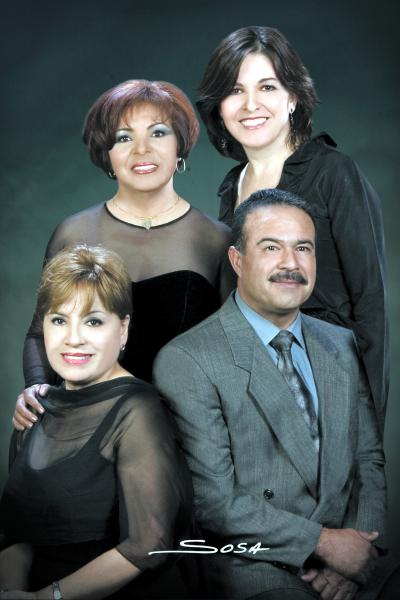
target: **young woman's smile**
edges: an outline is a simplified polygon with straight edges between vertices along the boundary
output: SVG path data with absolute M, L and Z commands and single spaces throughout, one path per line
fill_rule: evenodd
M 286 144 L 289 132 L 289 113 L 295 109 L 295 102 L 278 79 L 271 61 L 262 53 L 250 53 L 242 62 L 236 82 L 230 94 L 220 104 L 220 114 L 226 128 L 233 137 L 243 145 L 244 149 L 257 149 L 274 144 Z

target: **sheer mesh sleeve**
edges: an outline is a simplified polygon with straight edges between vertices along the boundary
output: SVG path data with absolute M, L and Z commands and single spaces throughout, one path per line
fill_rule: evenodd
M 14 429 L 12 433 L 9 446 L 8 465 L 8 470 L 10 470 L 22 445 L 25 433 L 24 431 L 18 431 Z M 3 520 L 4 519 L 0 518 L 0 550 L 9 545 L 10 541 L 7 537 L 4 532 L 4 525 Z
M 155 387 L 133 377 L 123 377 L 75 390 L 52 387 L 43 402 L 46 410 L 37 423 L 23 438 L 29 439 L 28 450 L 6 485 L 7 498 L 16 497 L 23 476 L 24 485 L 32 485 L 29 498 L 22 493 L 18 509 L 23 515 L 18 516 L 8 501 L 5 513 L 14 524 L 11 528 L 17 540 L 21 526 L 25 536 L 28 530 L 33 541 L 40 545 L 79 544 L 97 538 L 87 537 L 86 530 L 93 536 L 105 535 L 110 537 L 109 523 L 114 523 L 111 538 L 120 554 L 142 571 L 159 566 L 171 555 L 165 554 L 148 555 L 151 551 L 172 550 L 178 546 L 180 540 L 189 539 L 192 523 L 192 482 L 184 457 L 176 441 L 175 427 Z M 108 478 L 112 471 L 114 491 L 107 487 L 108 496 L 99 504 L 93 494 L 94 489 L 101 490 Z M 13 435 L 11 461 L 18 450 L 21 433 Z M 97 457 L 111 463 L 111 471 L 103 470 L 103 460 L 97 462 Z M 70 511 L 74 501 L 76 510 Z M 47 514 L 43 525 L 42 515 Z
M 148 555 L 149 552 L 159 550 L 171 550 L 177 547 L 180 540 L 187 538 L 190 530 L 192 489 L 190 476 L 183 457 L 176 443 L 173 426 L 164 407 L 154 393 L 143 393 L 126 401 L 121 409 L 116 426 L 108 438 L 102 452 L 106 456 L 112 452 L 117 468 L 119 488 L 120 542 L 117 548 L 121 554 L 141 570 L 157 567 L 161 563 L 165 561 L 168 555 L 164 554 Z
M 14 429 L 12 433 L 9 448 L 9 459 L 8 466 L 9 470 L 10 470 L 21 447 L 23 440 L 24 432 L 18 431 Z
M 230 228 L 212 219 L 193 208 L 176 220 L 149 230 L 120 221 L 109 212 L 105 204 L 99 204 L 70 217 L 57 227 L 47 246 L 45 260 L 50 260 L 61 248 L 78 243 L 99 244 L 118 253 L 126 263 L 134 286 L 134 326 L 146 323 L 145 330 L 134 329 L 127 345 L 125 368 L 139 377 L 150 380 L 152 360 L 160 348 L 172 338 L 211 314 L 226 298 L 235 285 L 235 276 L 227 256 L 227 250 L 231 242 Z M 24 344 L 24 371 L 26 387 L 38 383 L 58 383 L 46 359 L 40 319 L 35 314 Z M 141 349 L 151 345 L 143 366 L 132 345 Z M 147 324 L 149 317 L 153 325 L 151 335 L 154 339 L 168 323 L 168 330 L 158 339 L 150 340 Z M 188 293 L 192 273 L 197 279 L 196 292 Z M 160 312 L 160 296 L 163 300 Z M 159 317 L 159 322 L 155 323 L 155 317 Z

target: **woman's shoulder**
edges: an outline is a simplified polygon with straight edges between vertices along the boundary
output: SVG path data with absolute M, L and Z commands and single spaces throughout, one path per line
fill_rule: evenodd
M 118 410 L 119 416 L 117 420 L 123 428 L 125 433 L 130 430 L 140 431 L 147 430 L 157 430 L 161 427 L 170 427 L 170 418 L 164 400 L 155 386 L 138 378 L 134 378 L 130 384 L 125 390 Z
M 299 195 L 310 195 L 310 191 L 314 196 L 317 188 L 326 200 L 334 197 L 336 202 L 340 196 L 344 201 L 349 195 L 353 194 L 361 198 L 366 194 L 370 197 L 377 197 L 376 193 L 356 161 L 345 153 L 337 149 L 336 144 L 328 134 L 322 133 L 313 137 L 298 150 L 300 158 L 296 164 L 296 158 L 292 159 L 294 164 L 288 166 L 291 172 L 301 174 Z M 300 164 L 301 160 L 305 161 Z
M 194 207 L 192 207 L 191 211 L 194 225 L 195 223 L 197 228 L 198 227 L 205 229 L 208 233 L 216 235 L 222 238 L 230 238 L 231 230 L 228 226 L 214 218 Z
M 243 170 L 247 163 L 241 163 L 236 165 L 228 171 L 221 183 L 219 187 L 217 192 L 218 196 L 222 196 L 227 191 L 235 186 L 239 178 L 241 171 Z
M 103 216 L 105 212 L 105 205 L 103 202 L 98 204 L 93 205 L 66 217 L 58 226 L 66 228 L 75 227 L 81 224 L 86 225 L 93 222 L 93 220 Z
M 85 243 L 97 243 L 98 237 L 97 233 L 99 224 L 107 213 L 106 212 L 104 202 L 82 210 L 67 217 L 57 225 L 50 239 L 47 249 L 46 256 L 51 256 L 64 247 L 80 242 Z
M 345 153 L 338 149 L 337 144 L 329 134 L 325 132 L 321 132 L 311 138 L 301 146 L 294 156 L 305 158 L 309 157 L 315 161 L 333 165 L 353 167 L 355 164 L 353 159 Z
M 133 410 L 137 407 L 146 406 L 158 406 L 162 401 L 160 394 L 156 387 L 152 384 L 145 381 L 137 377 L 133 377 L 124 383 L 123 388 L 123 401 L 120 405 L 124 405 L 128 409 Z

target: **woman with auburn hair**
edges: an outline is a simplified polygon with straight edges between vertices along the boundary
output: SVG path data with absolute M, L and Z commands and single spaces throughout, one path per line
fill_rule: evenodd
M 42 320 L 46 355 L 50 365 L 65 383 L 60 387 L 50 387 L 43 403 L 46 409 L 34 428 L 21 433 L 14 432 L 10 455 L 10 470 L 1 501 L 0 598 L 19 600 L 33 598 L 75 599 L 88 598 L 172 598 L 187 597 L 187 590 L 174 563 L 167 568 L 166 555 L 157 551 L 173 549 L 191 530 L 191 479 L 175 440 L 174 432 L 157 390 L 151 385 L 134 377 L 120 364 L 119 359 L 127 341 L 132 302 L 130 277 L 119 255 L 103 248 L 79 245 L 61 251 L 48 262 L 43 272 L 38 294 L 37 313 Z
M 378 196 L 353 160 L 336 150 L 336 144 L 328 134 L 322 133 L 312 137 L 312 114 L 318 100 L 311 78 L 299 56 L 280 31 L 269 27 L 252 26 L 240 29 L 227 36 L 214 51 L 206 68 L 199 90 L 200 98 L 197 105 L 212 143 L 221 154 L 241 162 L 227 174 L 219 189 L 220 203 L 219 219 L 230 226 L 235 208 L 255 191 L 265 188 L 281 188 L 303 197 L 314 208 L 317 234 L 317 281 L 313 294 L 301 309 L 313 316 L 350 328 L 354 331 L 372 391 L 378 419 L 382 432 L 388 391 L 388 333 L 384 241 L 381 206 Z
M 102 94 L 88 113 L 83 132 L 92 162 L 118 183 L 116 192 L 112 198 L 69 217 L 57 227 L 47 246 L 45 261 L 49 260 L 61 248 L 79 242 L 102 245 L 115 251 L 123 258 L 128 268 L 134 292 L 133 316 L 130 336 L 121 364 L 135 375 L 150 382 L 153 360 L 159 349 L 175 336 L 198 323 L 217 309 L 234 286 L 234 276 L 227 259 L 227 251 L 230 241 L 230 231 L 228 227 L 204 215 L 176 193 L 173 184 L 174 174 L 185 171 L 185 162 L 198 137 L 199 125 L 192 106 L 183 92 L 169 82 L 134 80 L 119 84 Z M 37 411 L 42 410 L 35 396 L 46 391 L 39 384 L 54 383 L 54 374 L 45 357 L 40 319 L 36 313 L 26 339 L 24 350 L 24 369 L 26 389 L 19 397 L 13 425 L 19 428 L 30 426 L 36 417 L 27 407 L 26 402 Z

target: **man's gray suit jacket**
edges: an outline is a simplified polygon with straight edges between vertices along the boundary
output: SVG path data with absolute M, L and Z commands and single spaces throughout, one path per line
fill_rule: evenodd
M 377 543 L 384 545 L 386 490 L 382 444 L 370 395 L 360 368 L 352 332 L 303 314 L 303 333 L 318 392 L 321 445 L 319 462 L 305 422 L 287 385 L 265 348 L 230 296 L 220 310 L 192 329 L 173 340 L 159 352 L 154 369 L 154 382 L 167 401 L 180 429 L 182 444 L 192 473 L 195 496 L 195 513 L 207 544 L 217 547 L 247 542 L 248 547 L 259 543 L 270 550 L 259 552 L 213 554 L 208 557 L 207 571 L 214 597 L 244 598 L 278 586 L 312 588 L 290 572 L 301 567 L 314 550 L 322 527 L 337 528 L 349 527 L 367 531 L 378 530 L 382 535 Z

